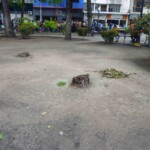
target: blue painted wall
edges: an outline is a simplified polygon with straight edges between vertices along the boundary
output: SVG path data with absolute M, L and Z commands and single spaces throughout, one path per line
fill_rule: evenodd
M 63 1 L 59 4 L 53 5 L 48 4 L 47 2 L 43 2 L 42 5 L 42 7 L 51 8 L 66 8 L 66 0 L 61 0 Z M 84 5 L 84 1 L 83 3 L 84 0 L 79 0 L 79 2 L 77 3 L 74 2 L 73 4 L 73 8 L 79 9 L 83 9 Z M 40 7 L 40 3 L 39 0 L 34 0 L 33 5 L 33 7 Z

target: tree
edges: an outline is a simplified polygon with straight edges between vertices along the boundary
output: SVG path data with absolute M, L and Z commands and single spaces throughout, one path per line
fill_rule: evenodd
M 24 16 L 24 12 L 25 4 L 25 0 L 16 0 L 16 3 L 21 10 L 21 18 L 25 17 Z
M 88 22 L 88 26 L 89 32 L 92 24 L 92 11 L 91 0 L 87 0 L 87 14 Z
M 71 40 L 71 25 L 72 17 L 71 12 L 72 8 L 73 0 L 66 0 L 66 7 L 67 13 L 66 18 L 66 22 L 65 37 L 66 40 Z M 49 0 L 47 1 L 51 4 L 57 4 L 62 2 L 62 0 Z
M 142 32 L 148 36 L 150 40 L 150 14 L 146 14 L 148 15 L 143 15 L 143 18 L 135 18 L 133 21 L 133 26 L 129 28 L 129 32 L 133 38 L 132 37 L 132 42 L 135 43 L 140 43 L 140 36 Z
M 71 40 L 71 25 L 72 17 L 71 13 L 72 5 L 72 1 L 70 0 L 66 0 L 67 13 L 66 20 L 66 26 L 65 35 L 65 39 L 70 40 Z
M 14 0 L 8 0 L 9 9 L 10 7 L 11 9 L 14 8 L 15 9 L 19 9 L 21 12 L 21 18 L 25 17 L 24 16 L 25 2 L 25 0 L 18 0 L 12 1 Z
M 15 37 L 15 32 L 14 34 L 13 26 L 11 20 L 9 7 L 8 2 L 7 0 L 2 0 L 2 6 L 4 19 L 5 31 L 5 36 L 8 37 Z

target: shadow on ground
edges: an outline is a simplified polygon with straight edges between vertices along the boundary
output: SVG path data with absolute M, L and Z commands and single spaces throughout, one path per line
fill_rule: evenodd
M 147 71 L 150 71 L 150 57 L 146 58 L 142 59 L 144 58 L 138 59 L 134 59 L 133 62 L 134 63 L 139 67 L 141 67 L 141 69 L 143 69 Z

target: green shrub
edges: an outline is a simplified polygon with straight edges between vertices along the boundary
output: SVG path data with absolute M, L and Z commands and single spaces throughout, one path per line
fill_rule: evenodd
M 115 32 L 117 31 L 111 30 L 107 30 L 105 31 L 101 31 L 100 33 L 103 38 L 105 42 L 113 43 L 114 42 L 114 38 L 117 33 Z
M 88 28 L 78 28 L 77 31 L 78 35 L 81 36 L 87 36 L 88 30 Z
M 47 20 L 45 22 L 44 20 L 43 27 L 51 30 L 52 31 L 56 29 L 57 28 L 57 24 L 56 21 L 50 20 L 51 21 Z
M 67 83 L 63 81 L 59 81 L 57 84 L 57 86 L 65 86 L 66 84 Z
M 22 18 L 19 23 L 18 30 L 21 34 L 23 39 L 29 37 L 31 33 L 32 34 L 33 33 L 35 28 L 34 23 L 23 18 Z
M 35 22 L 33 22 L 34 29 L 39 29 L 39 25 Z
M 62 22 L 64 23 L 60 23 L 62 24 L 60 25 L 62 34 L 65 34 L 66 26 L 66 22 Z

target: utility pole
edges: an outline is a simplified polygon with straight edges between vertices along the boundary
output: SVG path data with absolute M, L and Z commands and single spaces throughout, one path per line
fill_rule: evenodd
M 40 0 L 40 22 L 42 22 L 42 0 Z
M 141 19 L 143 16 L 143 12 L 144 2 L 146 1 L 142 0 L 141 8 L 140 15 Z
M 100 11 L 100 7 L 99 4 L 97 9 L 98 13 L 98 23 L 99 23 Z

